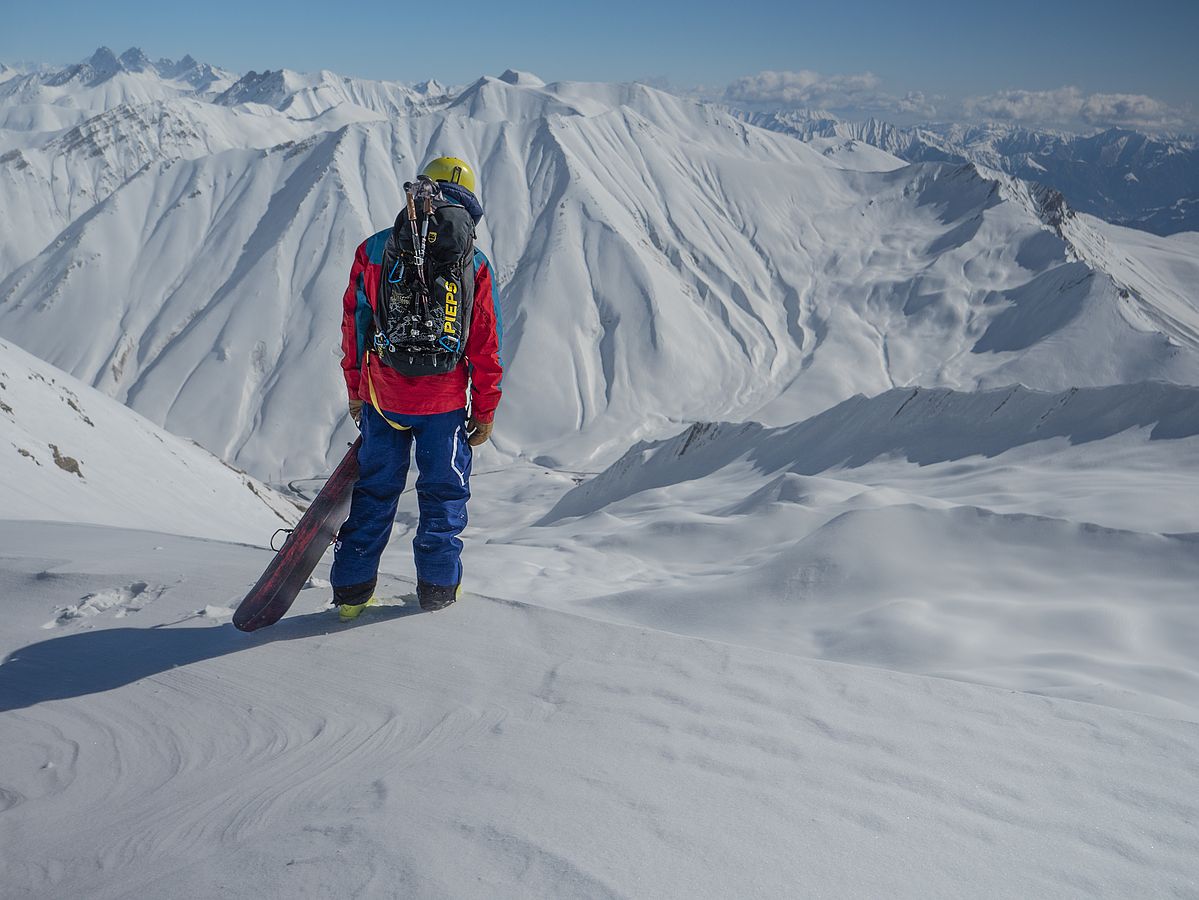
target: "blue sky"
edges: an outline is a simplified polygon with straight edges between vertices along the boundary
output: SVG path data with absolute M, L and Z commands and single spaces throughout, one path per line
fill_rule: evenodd
M 284 67 L 306 71 L 325 67 L 349 75 L 403 81 L 431 78 L 456 84 L 512 67 L 532 71 L 546 79 L 602 80 L 659 79 L 681 88 L 704 85 L 712 92 L 759 72 L 808 73 L 801 77 L 741 81 L 737 90 L 746 100 L 760 92 L 763 101 L 899 112 L 908 107 L 917 116 L 962 111 L 962 101 L 973 98 L 973 110 L 1014 117 L 1051 115 L 1055 105 L 1081 109 L 1090 97 L 1095 116 L 1122 109 L 1131 115 L 1191 111 L 1199 104 L 1199 1 L 1011 0 L 1003 4 L 934 0 L 836 2 L 627 2 L 580 4 L 532 0 L 488 4 L 474 0 L 437 5 L 333 4 L 305 0 L 179 4 L 130 0 L 34 2 L 3 0 L 0 61 L 76 62 L 103 43 L 118 53 L 136 44 L 153 58 L 191 55 L 238 72 Z M 437 39 L 400 41 L 424 23 L 439 26 Z

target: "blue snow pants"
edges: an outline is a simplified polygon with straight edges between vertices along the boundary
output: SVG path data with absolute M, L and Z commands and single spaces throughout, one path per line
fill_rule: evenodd
M 414 442 L 418 475 L 416 484 L 420 520 L 413 543 L 417 580 L 436 585 L 457 585 L 461 579 L 461 541 L 458 536 L 466 525 L 472 452 L 466 438 L 466 410 L 430 415 L 388 414 L 386 418 L 369 404 L 363 404 L 361 419 L 362 442 L 358 455 L 360 474 L 353 491 L 350 513 L 339 532 L 331 575 L 334 591 L 362 584 L 373 590 L 381 556 L 391 534 L 399 498 L 406 484 Z M 349 602 L 364 602 L 364 597 Z

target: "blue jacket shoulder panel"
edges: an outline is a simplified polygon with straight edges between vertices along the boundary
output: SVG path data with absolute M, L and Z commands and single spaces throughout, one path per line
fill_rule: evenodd
M 360 363 L 366 348 L 366 339 L 373 326 L 373 311 L 366 292 L 365 277 L 366 271 L 359 273 L 355 287 L 357 300 L 355 313 L 356 346 L 357 356 L 355 362 Z M 387 241 L 392 231 L 389 227 L 369 237 L 362 244 L 369 265 L 381 265 Z
M 364 241 L 365 250 L 369 263 L 376 265 L 380 265 L 383 257 L 387 241 L 392 229 L 387 228 L 371 236 Z

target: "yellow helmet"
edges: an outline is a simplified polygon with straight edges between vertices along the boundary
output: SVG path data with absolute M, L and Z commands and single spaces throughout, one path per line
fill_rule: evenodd
M 476 186 L 474 173 L 468 164 L 458 157 L 441 156 L 431 161 L 424 168 L 421 174 L 435 181 L 442 181 L 458 184 L 475 194 Z

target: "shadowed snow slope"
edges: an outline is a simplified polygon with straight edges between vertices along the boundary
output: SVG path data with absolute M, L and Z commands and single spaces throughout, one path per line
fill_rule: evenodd
M 702 423 L 671 439 L 635 447 L 603 473 L 565 495 L 542 524 L 549 524 L 565 516 L 586 514 L 642 490 L 702 478 L 742 457 L 763 473 L 791 472 L 811 476 L 834 468 L 860 466 L 880 457 L 894 456 L 924 465 L 981 455 L 991 457 L 1025 444 L 1062 437 L 1074 444 L 1100 440 L 1134 428 L 1147 428 L 1149 440 L 1191 438 L 1199 435 L 1199 388 L 1157 383 L 1141 383 L 1052 394 L 1016 387 L 967 394 L 948 390 L 896 389 L 871 398 L 858 396 L 797 425 L 771 430 L 757 424 Z
M 47 204 L 44 175 L 72 153 L 65 144 L 4 158 L 0 182 L 15 208 L 32 207 L 44 244 L 0 283 L 0 331 L 173 431 L 258 474 L 308 475 L 325 468 L 346 420 L 338 366 L 340 301 L 354 247 L 364 236 L 393 222 L 405 181 L 430 154 L 452 151 L 476 162 L 487 210 L 480 242 L 494 259 L 503 290 L 507 395 L 496 439 L 504 451 L 575 466 L 610 460 L 638 439 L 661 437 L 698 418 L 794 423 L 852 396 L 916 384 L 967 389 L 1020 382 L 1046 391 L 1151 379 L 1199 383 L 1199 313 L 1179 268 L 1152 282 L 1115 281 L 1102 265 L 1124 247 L 1115 231 L 1095 251 L 1095 231 L 1050 194 L 970 165 L 920 164 L 886 172 L 853 171 L 801 142 L 744 124 L 717 109 L 637 85 L 558 83 L 511 73 L 477 81 L 445 105 L 383 120 L 348 94 L 319 120 L 303 120 L 259 103 L 228 109 L 192 99 L 90 125 L 84 146 L 136 148 L 144 141 L 152 159 L 176 127 L 195 132 L 206 152 L 150 161 L 68 225 Z M 102 173 L 79 152 L 65 168 L 91 192 L 106 192 Z M 288 143 L 263 148 L 254 117 L 280 121 Z M 1128 254 L 1177 255 L 1167 239 L 1140 238 Z M 229 145 L 244 122 L 247 136 L 241 147 Z M 123 148 L 129 166 L 144 157 Z M 230 397 L 217 414 L 209 400 Z
M 255 549 L 109 529 L 0 523 L 0 588 L 11 598 L 0 639 L 0 842 L 0 879 L 15 896 L 362 897 L 884 897 L 1187 896 L 1199 885 L 1199 775 L 1193 759 L 1197 725 L 1027 694 L 818 661 L 588 620 L 545 609 L 469 595 L 444 612 L 424 615 L 394 604 L 370 610 L 353 626 L 339 626 L 313 591 L 302 594 L 295 615 L 266 631 L 243 636 L 222 620 L 266 558 Z M 67 615 L 82 596 L 97 610 L 85 620 Z M 353 689 L 346 688 L 346 659 L 353 657 Z M 145 581 L 137 602 L 120 600 Z
M 669 441 L 638 446 L 609 469 L 565 494 L 537 525 L 514 531 L 480 552 L 491 571 L 541 559 L 550 546 L 572 563 L 548 584 L 510 574 L 511 595 L 655 627 L 793 653 L 994 684 L 1199 721 L 1199 553 L 1199 389 L 1152 383 L 1045 394 L 1021 388 L 965 394 L 944 390 L 896 390 L 871 399 L 855 398 L 794 427 L 771 429 L 755 424 L 698 425 Z
M 55 520 L 145 528 L 190 535 L 264 542 L 275 529 L 293 523 L 299 514 L 295 507 L 261 483 L 229 467 L 193 443 L 164 432 L 129 409 L 6 342 L 0 341 L 0 491 L 5 518 Z

